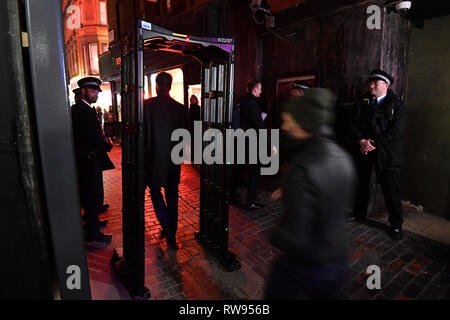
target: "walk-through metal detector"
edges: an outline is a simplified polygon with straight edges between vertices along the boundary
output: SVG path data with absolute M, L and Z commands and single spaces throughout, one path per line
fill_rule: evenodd
M 145 186 L 144 182 L 143 129 L 144 65 L 144 55 L 159 52 L 170 52 L 193 57 L 202 64 L 202 134 L 211 127 L 220 130 L 225 138 L 225 130 L 231 127 L 233 99 L 234 69 L 234 40 L 229 38 L 207 38 L 191 36 L 176 33 L 142 20 L 137 20 L 135 39 L 130 46 L 123 46 L 121 75 L 122 91 L 123 146 L 122 153 L 123 221 L 123 253 L 121 258 L 119 251 L 115 250 L 112 260 L 113 266 L 122 282 L 127 288 L 134 299 L 145 299 L 150 297 L 150 292 L 145 286 L 145 219 L 144 204 Z M 195 233 L 196 239 L 212 252 L 229 272 L 240 268 L 240 264 L 228 248 L 229 181 L 231 174 L 231 167 L 227 164 L 202 164 L 200 176 L 200 195 L 199 232 Z M 204 149 L 210 142 L 203 142 Z M 227 156 L 225 147 L 222 155 Z

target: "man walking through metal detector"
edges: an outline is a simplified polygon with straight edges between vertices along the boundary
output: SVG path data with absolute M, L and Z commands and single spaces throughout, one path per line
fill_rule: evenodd
M 160 72 L 156 78 L 156 87 L 157 97 L 152 98 L 144 102 L 144 155 L 145 183 L 149 187 L 151 199 L 158 219 L 162 228 L 160 239 L 165 237 L 169 247 L 176 248 L 176 236 L 178 220 L 178 187 L 180 180 L 181 165 L 174 164 L 171 160 L 171 153 L 172 149 L 178 142 L 170 140 L 173 131 L 180 128 L 188 129 L 188 120 L 187 109 L 181 104 L 171 98 L 169 94 L 171 88 L 172 80 L 171 75 L 165 72 Z M 165 201 L 160 189 L 164 187 Z

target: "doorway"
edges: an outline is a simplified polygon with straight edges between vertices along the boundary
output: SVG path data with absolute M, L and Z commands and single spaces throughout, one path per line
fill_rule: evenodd
M 143 154 L 143 101 L 145 93 L 145 74 L 150 75 L 147 81 L 150 88 L 149 93 L 153 91 L 152 79 L 158 72 L 170 70 L 175 76 L 175 85 L 180 74 L 177 70 L 195 62 L 200 63 L 201 76 L 200 97 L 202 105 L 202 133 L 212 127 L 224 133 L 226 129 L 231 128 L 234 74 L 234 46 L 233 39 L 225 38 L 202 38 L 175 33 L 145 21 L 138 20 L 134 42 L 134 48 L 123 52 L 122 61 L 122 118 L 123 122 L 122 177 L 123 199 L 123 251 L 122 255 L 115 251 L 112 261 L 120 279 L 125 285 L 133 298 L 148 298 L 150 293 L 144 284 L 145 274 L 145 256 L 144 241 L 145 226 L 144 199 L 146 187 L 143 178 L 144 159 Z M 201 165 L 200 180 L 200 191 L 199 230 L 196 236 L 199 242 L 212 252 L 227 269 L 233 271 L 241 266 L 233 254 L 228 251 L 228 216 L 230 167 L 225 164 Z M 183 89 L 179 99 L 185 100 Z M 182 76 L 179 82 L 183 85 Z

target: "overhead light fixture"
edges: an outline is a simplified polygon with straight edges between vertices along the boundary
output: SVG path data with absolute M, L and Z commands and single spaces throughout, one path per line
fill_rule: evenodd
M 410 9 L 412 4 L 412 2 L 410 1 L 401 1 L 397 3 L 395 7 L 397 12 L 402 15 L 406 14 Z
M 270 8 L 266 8 L 262 6 L 262 0 L 252 0 L 250 6 L 250 8 L 253 13 L 253 18 L 256 23 L 260 25 L 266 24 L 267 29 L 268 28 L 273 28 L 274 26 L 274 17 L 271 12 Z
M 385 3 L 385 7 L 389 10 L 387 11 L 394 11 L 399 14 L 403 16 L 404 16 L 408 13 L 411 8 L 412 4 L 412 1 L 388 1 Z

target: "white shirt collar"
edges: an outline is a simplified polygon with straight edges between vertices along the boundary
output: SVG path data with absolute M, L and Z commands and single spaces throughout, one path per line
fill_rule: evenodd
M 384 98 L 384 96 L 385 98 L 387 94 L 386 94 L 382 96 L 377 98 L 377 102 L 378 102 Z
M 82 101 L 87 104 L 90 108 L 95 108 L 91 106 L 86 100 L 82 99 L 79 99 Z

